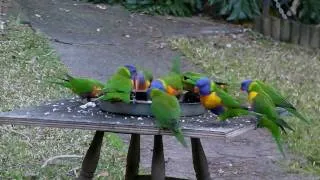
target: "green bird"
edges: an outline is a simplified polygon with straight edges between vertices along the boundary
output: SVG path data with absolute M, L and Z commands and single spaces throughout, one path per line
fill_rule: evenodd
M 176 97 L 168 94 L 165 92 L 155 88 L 156 89 L 151 89 L 151 93 L 150 93 L 152 101 L 151 107 L 151 111 L 154 116 L 156 120 L 156 126 L 159 128 L 167 129 L 171 130 L 178 141 L 185 147 L 187 147 L 184 137 L 179 124 L 179 119 L 181 114 L 180 105 Z
M 105 101 L 118 102 L 130 103 L 130 98 L 133 85 L 130 72 L 126 67 L 123 66 L 118 68 L 117 72 L 107 81 L 103 90 L 104 94 L 101 98 L 101 99 Z
M 206 77 L 206 75 L 199 73 L 189 71 L 182 73 L 182 78 L 183 88 L 188 91 L 190 91 L 192 92 L 196 83 L 200 78 L 205 77 Z M 215 81 L 211 80 L 211 89 L 214 90 L 217 88 L 219 88 L 227 92 L 227 90 L 228 84 L 220 81 L 216 80 Z
M 172 95 L 177 96 L 182 93 L 183 87 L 181 75 L 181 61 L 179 57 L 175 57 L 172 62 L 172 66 L 170 72 L 166 75 L 158 79 L 162 80 L 166 84 L 167 92 L 168 93 Z
M 70 89 L 71 91 L 79 96 L 83 99 L 87 99 L 87 101 L 89 101 L 93 98 L 97 98 L 98 97 L 102 94 L 102 90 L 104 86 L 104 84 L 97 80 L 88 78 L 74 77 L 66 73 L 64 78 L 58 78 L 57 77 L 58 81 L 48 81 L 51 83 L 57 84 Z
M 241 90 L 246 92 L 249 93 L 252 91 L 255 91 L 259 93 L 263 91 L 270 97 L 272 101 L 275 105 L 277 107 L 283 108 L 301 120 L 307 123 L 311 122 L 310 121 L 306 119 L 303 115 L 298 112 L 296 108 L 281 95 L 280 92 L 271 86 L 261 81 L 257 80 L 251 81 L 253 80 L 244 80 L 241 84 Z
M 279 126 L 273 121 L 266 117 L 268 116 L 264 115 L 258 119 L 257 129 L 258 128 L 265 128 L 270 132 L 276 143 L 279 150 L 283 156 L 284 158 L 285 156 L 285 154 L 282 146 L 281 131 Z
M 289 129 L 293 131 L 293 129 L 282 119 L 280 117 L 276 110 L 276 107 L 272 100 L 267 94 L 262 91 L 261 92 L 251 91 L 248 96 L 248 100 L 250 104 L 253 111 L 262 114 L 262 117 L 258 117 L 258 123 L 257 127 L 263 127 L 263 125 L 268 125 L 267 129 L 271 132 L 277 143 L 280 148 L 279 151 L 283 152 L 281 145 L 278 140 L 279 138 L 276 132 L 278 132 L 279 131 L 274 128 L 276 127 L 280 128 L 284 133 L 287 133 L 285 129 Z
M 214 86 L 212 86 L 212 84 L 209 78 L 205 77 L 202 77 L 196 81 L 195 88 L 194 92 L 199 92 L 200 96 L 200 101 L 202 105 L 213 113 L 217 115 L 219 115 L 229 109 L 244 109 L 244 107 L 233 97 L 221 89 Z

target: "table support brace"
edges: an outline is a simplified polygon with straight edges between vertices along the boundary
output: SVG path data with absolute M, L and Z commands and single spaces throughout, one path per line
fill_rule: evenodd
M 131 137 L 130 143 L 127 156 L 127 160 L 126 171 L 125 180 L 135 180 L 138 175 L 139 168 L 140 154 L 140 135 L 138 134 L 132 134 Z
M 162 135 L 155 135 L 154 138 L 154 145 L 152 161 L 151 179 L 154 180 L 165 180 L 165 166 L 164 157 L 163 146 Z
M 198 180 L 211 180 L 209 171 L 208 170 L 208 165 L 206 157 L 199 138 L 191 138 L 192 152 L 193 161 L 195 173 Z
M 77 179 L 80 180 L 90 180 L 94 177 L 94 173 L 97 167 L 97 166 L 99 159 L 101 148 L 104 132 L 102 131 L 96 131 L 96 132 L 89 148 L 87 151 L 87 152 L 82 163 L 82 165 L 79 178 Z

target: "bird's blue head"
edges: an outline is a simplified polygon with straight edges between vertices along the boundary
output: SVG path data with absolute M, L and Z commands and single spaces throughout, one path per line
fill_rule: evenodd
M 198 91 L 200 94 L 201 95 L 203 96 L 208 95 L 211 93 L 211 83 L 210 79 L 206 77 L 203 77 L 201 78 L 196 81 L 195 89 L 196 93 Z
M 134 78 L 136 76 L 137 72 L 137 68 L 133 65 L 125 65 L 126 68 L 130 71 L 131 77 L 132 78 Z
M 248 92 L 249 91 L 249 87 L 252 81 L 253 80 L 248 79 L 243 81 L 242 80 L 241 87 L 241 91 L 245 91 Z
M 160 90 L 165 92 L 166 91 L 165 86 L 161 81 L 157 79 L 158 80 L 154 80 L 152 81 L 150 86 L 148 90 L 147 91 L 148 96 L 149 96 L 152 89 L 160 89 Z

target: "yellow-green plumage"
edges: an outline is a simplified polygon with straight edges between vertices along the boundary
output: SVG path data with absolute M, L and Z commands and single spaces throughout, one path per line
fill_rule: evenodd
M 276 107 L 280 107 L 285 109 L 289 112 L 305 122 L 309 123 L 309 120 L 308 120 L 301 114 L 297 111 L 295 107 L 282 96 L 279 91 L 278 91 L 273 87 L 261 81 L 257 80 L 256 80 L 252 82 L 249 87 L 249 91 L 252 90 L 254 90 L 258 92 L 261 92 L 262 89 L 271 99 L 275 105 Z
M 181 114 L 180 105 L 176 97 L 168 94 L 158 89 L 152 89 L 151 92 L 151 96 L 152 102 L 151 107 L 151 111 L 154 116 L 156 120 L 156 125 L 160 128 L 167 129 L 171 130 L 177 139 L 183 146 L 187 147 L 187 145 L 185 141 L 179 124 L 180 114 Z
M 70 89 L 72 92 L 76 94 L 82 98 L 87 98 L 85 99 L 90 100 L 92 98 L 96 98 L 100 95 L 101 95 L 104 84 L 97 80 L 89 78 L 86 78 L 74 77 L 68 74 L 65 74 L 65 78 L 59 78 L 57 79 L 61 81 L 48 81 L 51 83 L 57 84 L 65 87 Z
M 132 89 L 132 84 L 131 77 L 130 73 L 128 69 L 124 67 L 120 67 L 116 73 L 108 80 L 103 90 L 104 94 L 101 98 L 103 100 L 108 101 L 115 102 L 122 101 L 120 102 L 130 103 L 130 97 Z

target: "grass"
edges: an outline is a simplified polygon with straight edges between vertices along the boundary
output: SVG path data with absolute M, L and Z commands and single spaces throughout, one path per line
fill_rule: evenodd
M 288 134 L 285 138 L 289 151 L 293 152 L 293 157 L 288 166 L 290 170 L 296 171 L 311 172 L 320 175 L 320 108 L 319 104 L 320 100 L 320 50 L 311 49 L 307 49 L 293 45 L 275 42 L 250 31 L 241 35 L 222 35 L 197 39 L 179 38 L 170 40 L 171 48 L 181 51 L 188 59 L 211 75 L 232 83 L 230 92 L 244 101 L 245 96 L 240 94 L 239 90 L 241 81 L 248 78 L 264 80 L 276 87 L 304 114 L 313 121 L 310 126 L 294 118 L 288 119 L 290 124 L 297 130 Z
M 90 131 L 19 126 L 0 125 L 0 179 L 23 179 L 33 177 L 37 179 L 73 179 L 81 166 L 82 157 L 85 153 L 93 137 L 94 132 Z M 7 27 L 7 34 L 4 36 L 0 36 L 0 97 L 0 111 L 6 111 L 25 106 L 35 105 L 47 100 L 66 97 L 71 95 L 69 91 L 49 84 L 42 81 L 49 77 L 58 76 L 68 71 L 59 60 L 56 54 L 50 46 L 47 40 L 40 34 L 34 33 L 30 28 L 12 23 Z M 125 146 L 120 138 L 116 134 L 109 134 L 105 135 L 98 168 L 96 172 L 96 179 L 123 179 L 125 163 Z M 81 158 L 65 158 L 57 159 L 51 162 L 46 167 L 41 168 L 42 164 L 49 158 L 58 155 L 79 155 Z

